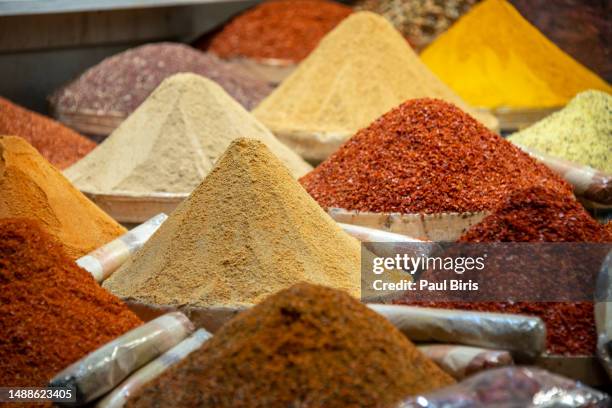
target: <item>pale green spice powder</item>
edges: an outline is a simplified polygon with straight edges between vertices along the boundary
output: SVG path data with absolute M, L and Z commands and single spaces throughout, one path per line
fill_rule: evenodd
M 509 140 L 518 145 L 522 145 L 558 157 L 595 168 L 612 174 L 612 96 L 606 93 L 598 91 L 585 91 L 574 97 L 566 107 L 529 127 L 510 136 Z

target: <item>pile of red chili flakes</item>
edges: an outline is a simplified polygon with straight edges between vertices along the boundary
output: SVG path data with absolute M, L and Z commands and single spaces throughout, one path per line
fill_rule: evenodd
M 366 128 L 361 130 L 324 162 L 299 181 L 322 207 L 375 212 L 421 213 L 472 212 L 495 209 L 512 191 L 540 185 L 566 195 L 572 194 L 569 185 L 547 168 L 452 104 L 437 99 L 414 99 L 406 102 L 382 116 Z
M 480 242 L 594 242 L 599 243 L 612 242 L 612 235 L 606 228 L 595 221 L 573 197 L 561 196 L 553 191 L 537 187 L 516 192 L 495 212 L 470 229 L 460 238 L 459 242 L 473 243 Z M 553 354 L 578 355 L 592 355 L 596 347 L 596 333 L 593 308 L 593 304 L 589 302 L 513 302 L 482 302 L 478 303 L 462 302 L 426 302 L 422 306 L 468 310 L 510 313 L 539 316 L 547 325 L 547 350 Z

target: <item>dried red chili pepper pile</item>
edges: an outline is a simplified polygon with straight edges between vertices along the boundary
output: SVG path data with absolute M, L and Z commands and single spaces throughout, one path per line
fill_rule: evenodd
M 416 349 L 414 345 L 389 322 L 343 291 L 307 284 L 299 284 L 271 296 L 253 308 L 242 313 L 225 325 L 200 349 L 194 352 L 184 361 L 148 384 L 141 393 L 126 403 L 128 407 L 170 406 L 177 407 L 248 407 L 252 408 L 285 407 L 391 407 L 406 396 L 429 391 L 451 384 L 455 381 Z
M 22 387 L 43 386 L 59 371 L 110 340 L 139 325 L 141 321 L 118 299 L 100 287 L 87 272 L 79 268 L 65 253 L 61 244 L 45 233 L 35 221 L 20 219 L 2 219 L 0 223 L 0 334 L 0 385 Z
M 516 192 L 495 212 L 467 231 L 458 241 L 467 243 L 486 242 L 612 242 L 612 236 L 606 228 L 595 221 L 575 199 L 540 188 L 533 188 Z M 593 309 L 593 304 L 589 302 L 548 302 L 544 303 L 532 302 L 482 302 L 478 303 L 458 302 L 426 302 L 424 306 L 456 309 L 512 313 L 537 316 L 543 319 L 547 327 L 547 347 L 549 352 L 555 354 L 582 355 L 592 355 L 596 346 L 596 334 Z
M 331 1 L 323 0 L 282 0 L 266 2 L 251 9 L 233 19 L 217 34 L 210 41 L 206 38 L 196 45 L 205 49 L 209 42 L 208 49 L 223 58 L 240 57 L 248 57 L 258 59 L 278 59 L 296 62 L 301 61 L 318 45 L 319 41 L 341 21 L 352 12 L 351 8 Z
M 305 189 L 325 208 L 337 207 L 352 210 L 380 212 L 419 213 L 468 212 L 494 209 L 512 191 L 536 185 L 542 185 L 565 194 L 571 194 L 570 187 L 556 175 L 452 104 L 436 99 L 416 99 L 408 101 L 379 118 L 367 128 L 361 130 L 324 162 L 300 180 Z
M 0 97 L 0 135 L 20 136 L 25 139 L 37 149 L 47 160 L 60 169 L 65 169 L 95 148 L 96 144 L 83 136 L 51 119 L 16 105 L 5 99 Z

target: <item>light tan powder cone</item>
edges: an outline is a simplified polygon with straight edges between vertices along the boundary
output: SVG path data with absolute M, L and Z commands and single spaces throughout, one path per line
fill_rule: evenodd
M 118 296 L 158 305 L 233 306 L 257 303 L 268 295 L 300 281 L 325 285 L 346 290 L 356 298 L 360 294 L 360 245 L 358 241 L 344 233 L 306 192 L 283 165 L 261 142 L 249 139 L 240 139 L 232 143 L 210 174 L 175 211 L 143 248 L 104 283 L 104 287 Z
M 383 17 L 370 12 L 358 12 L 348 17 L 323 39 L 319 45 L 277 89 L 265 99 L 252 113 L 283 141 L 298 150 L 302 145 L 304 157 L 310 157 L 307 152 L 315 145 L 314 139 L 321 143 L 346 140 L 358 130 L 367 126 L 381 115 L 409 99 L 428 97 L 443 99 L 456 105 L 469 113 L 490 128 L 496 129 L 499 123 L 494 116 L 474 110 L 428 69 L 398 31 Z
M 280 141 L 216 83 L 199 75 L 183 73 L 168 78 L 101 144 L 87 156 L 64 172 L 83 191 L 99 193 L 117 193 L 121 192 L 144 193 L 159 192 L 190 193 L 213 167 L 215 162 L 235 138 L 246 137 L 261 140 L 288 166 L 297 178 L 312 169 L 299 156 L 284 145 Z
M 0 218 L 22 217 L 40 221 L 43 229 L 64 245 L 68 255 L 76 259 L 105 244 L 127 231 L 82 194 L 53 166 L 48 162 L 29 144 L 23 138 L 12 136 L 0 136 Z

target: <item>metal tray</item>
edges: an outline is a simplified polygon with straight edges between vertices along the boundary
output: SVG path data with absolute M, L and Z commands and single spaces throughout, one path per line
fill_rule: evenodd
M 134 224 L 141 223 L 160 213 L 170 214 L 189 194 L 185 193 L 159 193 L 147 194 L 123 193 L 119 194 L 93 193 L 84 191 L 82 192 L 104 211 L 117 221 L 121 223 L 127 223 Z
M 517 131 L 529 126 L 551 114 L 559 110 L 564 107 L 555 107 L 551 108 L 527 109 L 512 109 L 508 108 L 486 109 L 478 109 L 481 111 L 490 113 L 498 118 L 500 131 L 505 133 Z

